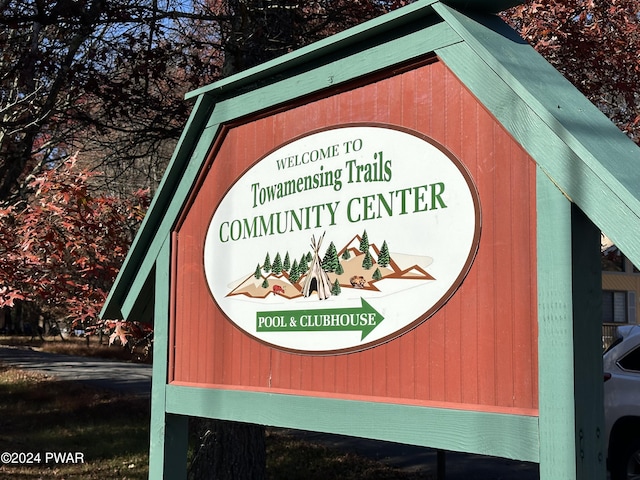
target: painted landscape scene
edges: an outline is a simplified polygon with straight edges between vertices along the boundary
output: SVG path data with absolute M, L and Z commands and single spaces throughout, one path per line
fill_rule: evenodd
M 360 235 L 355 235 L 348 243 L 338 250 L 331 241 L 322 255 L 321 250 L 326 242 L 324 235 L 317 240 L 312 238 L 311 249 L 294 257 L 288 252 L 263 252 L 261 257 L 256 260 L 256 270 L 229 287 L 230 291 L 227 296 L 242 296 L 259 299 L 274 296 L 286 299 L 294 299 L 302 297 L 316 297 L 321 300 L 333 296 L 340 296 L 346 290 L 377 292 L 382 290 L 383 280 L 395 279 L 402 280 L 434 281 L 434 277 L 428 273 L 427 268 L 433 260 L 429 257 L 408 254 L 390 253 L 388 243 L 383 239 L 381 244 L 370 242 L 366 230 Z

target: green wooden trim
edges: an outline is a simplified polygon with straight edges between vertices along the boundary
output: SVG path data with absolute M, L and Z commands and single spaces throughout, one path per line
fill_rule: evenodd
M 170 248 L 170 238 L 166 237 L 160 250 L 155 270 L 155 304 L 154 313 L 155 317 L 154 336 L 154 358 L 152 378 L 150 434 L 149 479 L 167 478 L 178 480 L 187 480 L 188 417 L 166 414 L 165 391 L 168 375 L 169 314 L 170 310 L 170 267 L 171 263 Z
M 168 385 L 166 391 L 167 412 L 236 421 L 375 439 L 449 450 L 496 456 L 534 462 L 538 462 L 538 417 L 392 404 L 256 392 L 187 387 Z
M 154 306 L 153 302 L 155 285 L 155 269 L 152 269 L 149 276 L 144 282 L 140 281 L 141 286 L 140 290 L 134 294 L 130 292 L 128 297 L 126 297 L 121 310 L 124 318 L 137 321 L 153 324 L 154 314 Z M 134 298 L 138 299 L 134 304 L 126 301 Z
M 359 78 L 368 73 L 380 71 L 398 64 L 421 57 L 443 47 L 460 41 L 458 35 L 444 23 L 439 23 L 426 30 L 411 33 L 382 45 L 378 45 L 364 51 L 316 67 L 311 75 L 306 72 L 291 76 L 273 84 L 251 90 L 243 94 L 218 102 L 210 123 L 223 123 L 303 97 Z
M 603 405 L 601 325 L 600 303 L 601 295 L 600 277 L 600 232 L 577 207 L 568 200 L 539 167 L 537 177 L 537 205 L 538 330 L 540 443 L 540 480 L 600 479 L 605 477 L 604 448 L 602 435 L 604 422 Z
M 640 246 L 634 232 L 640 231 L 640 149 L 558 72 L 498 18 L 490 16 L 467 17 L 442 4 L 433 4 L 434 9 L 465 41 L 436 52 L 465 84 L 523 146 L 559 188 L 586 213 L 588 217 L 616 243 L 635 264 L 640 263 Z
M 539 393 L 540 437 L 540 480 L 571 480 L 576 478 L 575 423 L 573 338 L 572 317 L 571 250 L 571 204 L 545 174 L 538 168 L 537 179 L 537 216 L 538 321 Z
M 156 278 L 155 271 L 155 257 L 153 263 L 147 268 L 139 268 L 136 280 L 124 298 L 120 309 L 123 317 L 130 320 L 143 321 L 149 321 L 142 319 L 153 315 L 153 304 L 148 300 L 153 297 L 153 291 L 155 287 Z M 144 303 L 136 299 L 145 299 Z

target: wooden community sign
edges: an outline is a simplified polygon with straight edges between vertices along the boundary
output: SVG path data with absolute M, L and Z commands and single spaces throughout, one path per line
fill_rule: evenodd
M 495 14 L 520 2 L 507 0 L 480 2 L 422 0 L 350 30 L 191 93 L 194 111 L 101 315 L 155 322 L 150 478 L 186 478 L 188 419 L 194 416 L 363 437 L 540 463 L 541 480 L 604 478 L 599 249 L 600 230 L 613 239 L 634 264 L 640 264 L 640 174 L 638 148 Z

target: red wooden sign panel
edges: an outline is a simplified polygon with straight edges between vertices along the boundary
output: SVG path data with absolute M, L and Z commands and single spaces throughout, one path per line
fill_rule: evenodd
M 391 402 L 531 414 L 537 413 L 537 346 L 535 163 L 442 63 L 433 61 L 298 105 L 292 106 L 227 128 L 212 150 L 212 157 L 174 233 L 173 250 L 171 348 L 169 381 L 175 384 Z M 317 356 L 288 353 L 262 344 L 235 327 L 217 307 L 208 288 L 203 268 L 204 241 L 214 210 L 234 182 L 260 158 L 282 144 L 311 131 L 358 122 L 373 122 L 398 126 L 428 136 L 451 151 L 468 169 L 478 189 L 482 214 L 482 228 L 477 256 L 464 282 L 444 306 L 419 326 L 384 344 L 361 351 L 338 355 Z

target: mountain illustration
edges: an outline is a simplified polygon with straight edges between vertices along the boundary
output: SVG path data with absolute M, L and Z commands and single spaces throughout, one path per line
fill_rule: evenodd
M 254 298 L 265 298 L 269 295 L 279 295 L 290 299 L 302 296 L 301 288 L 297 285 L 292 284 L 287 273 L 285 272 L 281 274 L 275 274 L 271 273 L 258 279 L 252 274 L 248 276 L 245 280 L 232 290 L 228 295 L 245 295 Z
M 430 257 L 401 253 L 390 253 L 385 242 L 381 246 L 369 242 L 365 232 L 361 235 L 356 235 L 339 250 L 331 243 L 322 259 L 322 266 L 335 290 L 334 295 L 339 293 L 342 289 L 352 289 L 368 291 L 381 291 L 384 279 L 398 279 L 431 281 L 436 280 L 427 270 L 432 261 Z M 302 254 L 300 264 L 296 261 L 294 266 L 299 268 L 296 272 L 292 266 L 288 270 L 277 268 L 275 273 L 269 268 L 267 272 L 264 265 L 253 274 L 248 274 L 245 280 L 235 284 L 227 296 L 243 295 L 252 298 L 266 298 L 270 295 L 276 295 L 288 299 L 302 297 L 306 277 L 311 274 L 308 265 L 311 261 L 308 254 Z M 258 266 L 263 262 L 258 261 Z

